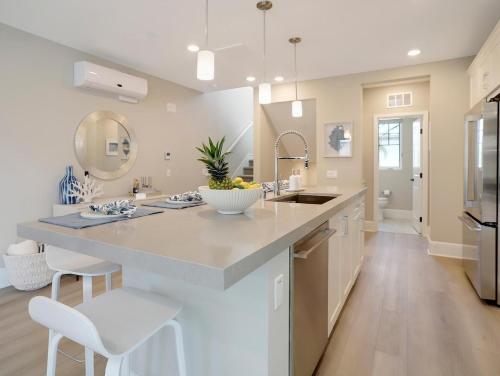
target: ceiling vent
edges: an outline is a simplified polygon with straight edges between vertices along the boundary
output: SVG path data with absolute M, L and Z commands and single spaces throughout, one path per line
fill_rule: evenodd
M 413 97 L 412 92 L 402 92 L 400 93 L 396 93 L 388 94 L 387 97 L 387 108 L 408 107 L 413 105 Z

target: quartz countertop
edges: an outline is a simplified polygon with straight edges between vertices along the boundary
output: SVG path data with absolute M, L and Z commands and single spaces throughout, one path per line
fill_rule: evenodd
M 322 205 L 283 203 L 267 201 L 274 195 L 268 194 L 266 200 L 261 199 L 243 214 L 235 215 L 221 215 L 207 205 L 179 210 L 165 209 L 164 213 L 77 230 L 39 222 L 18 224 L 18 236 L 97 257 L 150 272 L 164 274 L 210 288 L 225 290 L 281 252 L 364 194 L 367 187 L 341 187 L 330 186 L 306 188 L 305 193 L 341 195 Z M 283 191 L 282 196 L 290 194 Z

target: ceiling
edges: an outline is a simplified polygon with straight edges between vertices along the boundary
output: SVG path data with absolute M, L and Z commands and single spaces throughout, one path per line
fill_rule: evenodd
M 209 48 L 216 49 L 236 44 L 242 45 L 216 52 L 216 81 L 204 82 L 196 80 L 196 54 L 186 50 L 189 43 L 204 44 L 204 0 L 149 0 L 145 2 L 134 0 L 1 0 L 0 5 L 0 22 L 45 38 L 183 85 L 203 91 L 247 86 L 245 76 L 252 75 L 257 77 L 256 85 L 263 76 L 262 51 L 262 13 L 256 9 L 256 0 L 210 0 L 209 17 Z M 500 0 L 316 0 L 312 1 L 286 0 L 274 0 L 274 6 L 268 13 L 268 79 L 281 74 L 287 82 L 293 78 L 293 50 L 287 40 L 292 36 L 300 36 L 304 40 L 298 47 L 299 80 L 310 79 L 368 71 L 466 56 L 475 55 L 500 17 Z M 421 48 L 422 54 L 414 59 L 405 54 L 411 48 Z

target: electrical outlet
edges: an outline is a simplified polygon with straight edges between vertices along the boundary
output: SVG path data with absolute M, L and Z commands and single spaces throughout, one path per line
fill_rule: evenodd
M 327 170 L 326 177 L 329 178 L 334 179 L 338 178 L 338 171 L 336 170 Z
M 176 104 L 174 103 L 167 103 L 167 112 L 171 112 L 175 113 L 176 111 Z
M 209 176 L 209 173 L 207 169 L 205 168 L 203 168 L 202 171 L 202 175 L 205 176 Z
M 275 278 L 274 283 L 274 310 L 276 310 L 283 304 L 284 290 L 284 276 L 285 275 L 281 274 Z
M 169 152 L 164 152 L 164 160 L 171 160 L 171 153 Z

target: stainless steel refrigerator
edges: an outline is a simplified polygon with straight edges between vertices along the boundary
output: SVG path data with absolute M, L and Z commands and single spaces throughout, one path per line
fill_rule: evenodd
M 463 225 L 464 260 L 463 264 L 465 272 L 480 298 L 495 301 L 500 304 L 499 266 L 498 247 L 499 185 L 499 106 L 500 94 L 488 101 L 485 99 L 469 112 L 465 118 L 465 159 L 464 182 L 464 212 L 459 218 Z

